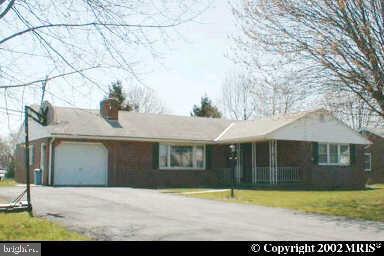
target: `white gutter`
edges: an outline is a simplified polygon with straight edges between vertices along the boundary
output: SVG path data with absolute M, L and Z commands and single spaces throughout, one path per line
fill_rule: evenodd
M 268 138 L 263 135 L 264 136 L 259 136 L 241 137 L 225 140 L 220 140 L 216 142 L 219 144 L 226 144 L 241 143 L 258 142 L 266 141 L 270 139 L 271 138 Z
M 81 139 L 100 140 L 104 140 L 125 141 L 135 141 L 156 142 L 167 142 L 184 143 L 205 144 L 214 144 L 215 142 L 216 141 L 210 140 L 202 140 L 186 139 L 164 138 L 156 138 L 130 137 L 110 136 L 106 136 L 84 135 L 75 135 L 77 134 L 72 135 L 56 133 L 52 133 L 51 137 L 53 138 L 60 139 Z
M 229 124 L 229 125 L 218 137 L 214 139 L 215 142 L 219 141 L 221 137 L 223 137 L 225 134 L 226 133 L 230 130 L 228 129 L 232 129 L 230 128 L 236 124 L 234 123 L 233 123 Z
M 49 144 L 49 166 L 48 171 L 49 169 L 48 176 L 49 174 L 48 181 L 48 185 L 52 185 L 51 177 L 52 171 L 52 166 L 53 160 L 52 162 L 53 153 L 52 155 L 53 150 L 52 147 L 53 143 L 55 140 L 54 136 L 50 141 Z

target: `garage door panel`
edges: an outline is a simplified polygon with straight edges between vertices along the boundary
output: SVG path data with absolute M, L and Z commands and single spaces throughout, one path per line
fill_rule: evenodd
M 55 148 L 54 177 L 54 185 L 106 185 L 107 181 L 107 165 L 108 153 L 105 147 L 100 143 L 62 143 Z

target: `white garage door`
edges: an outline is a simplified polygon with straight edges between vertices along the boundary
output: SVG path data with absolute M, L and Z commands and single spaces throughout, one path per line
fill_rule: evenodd
M 54 168 L 54 185 L 85 185 L 89 186 L 96 185 L 98 186 L 107 184 L 107 170 L 108 150 L 100 143 L 74 143 L 64 142 L 55 147 Z

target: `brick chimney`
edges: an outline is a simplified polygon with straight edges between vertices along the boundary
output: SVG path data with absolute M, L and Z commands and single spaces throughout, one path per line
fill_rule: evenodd
M 102 117 L 108 120 L 118 120 L 118 116 L 119 106 L 118 101 L 114 98 L 108 98 L 106 99 L 105 99 L 100 102 L 100 113 Z

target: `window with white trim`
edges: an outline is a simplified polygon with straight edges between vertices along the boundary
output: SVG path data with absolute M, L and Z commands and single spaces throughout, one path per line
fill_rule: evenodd
M 319 143 L 318 156 L 319 164 L 322 165 L 349 165 L 350 163 L 350 148 L 349 144 L 337 144 L 323 143 Z
M 163 144 L 159 144 L 159 168 L 162 169 L 205 169 L 205 145 L 191 145 Z
M 371 153 L 364 153 L 364 171 L 371 171 L 372 169 L 372 157 Z

